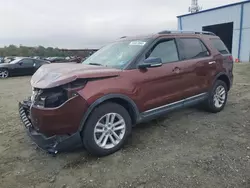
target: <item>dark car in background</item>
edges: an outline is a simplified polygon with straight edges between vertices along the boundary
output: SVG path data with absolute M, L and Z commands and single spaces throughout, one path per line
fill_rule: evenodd
M 52 63 L 56 63 L 69 62 L 63 57 L 50 57 L 45 59 Z
M 8 63 L 16 59 L 17 57 L 12 56 L 8 56 L 3 59 L 3 63 Z
M 6 78 L 10 76 L 21 75 L 31 75 L 35 73 L 38 68 L 45 64 L 49 64 L 50 62 L 47 61 L 30 58 L 16 58 L 8 63 L 4 63 L 0 64 L 0 78 Z
M 73 58 L 69 59 L 70 62 L 79 63 L 81 63 L 83 60 L 83 58 L 78 56 L 74 57 L 71 57 Z
M 73 56 L 71 57 L 66 57 L 68 58 L 62 57 L 51 57 L 45 59 L 51 63 L 80 63 L 82 62 L 82 58 L 77 56 Z

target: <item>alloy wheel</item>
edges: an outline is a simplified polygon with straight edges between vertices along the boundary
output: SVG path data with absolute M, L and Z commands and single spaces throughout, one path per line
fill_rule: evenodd
M 221 85 L 220 85 L 216 88 L 215 93 L 213 99 L 215 107 L 217 108 L 221 108 L 224 104 L 226 99 L 226 92 L 225 88 Z
M 105 149 L 110 149 L 114 147 L 120 143 L 123 138 L 125 134 L 126 128 L 125 120 L 124 119 L 120 114 L 116 113 L 108 113 L 101 117 L 96 124 L 94 130 L 94 139 L 97 145 L 102 148 Z
M 9 73 L 8 72 L 7 70 L 0 70 L 0 78 L 7 78 Z

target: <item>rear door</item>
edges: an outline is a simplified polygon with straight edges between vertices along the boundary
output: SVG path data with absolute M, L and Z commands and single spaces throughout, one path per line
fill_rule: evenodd
M 187 77 L 185 90 L 183 90 L 183 94 L 184 94 L 186 98 L 201 94 L 205 92 L 207 92 L 208 80 L 209 72 L 216 70 L 215 61 L 209 50 L 202 40 L 200 38 L 193 36 L 195 37 L 179 37 L 177 40 L 178 47 L 180 52 L 181 66 L 181 70 L 186 77 L 186 79 Z

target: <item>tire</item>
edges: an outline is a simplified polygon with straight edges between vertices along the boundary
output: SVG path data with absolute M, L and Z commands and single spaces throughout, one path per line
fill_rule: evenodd
M 131 118 L 129 114 L 126 109 L 122 106 L 118 104 L 114 103 L 104 103 L 94 109 L 87 121 L 81 135 L 82 135 L 83 144 L 87 151 L 96 156 L 104 156 L 109 155 L 121 149 L 131 132 L 132 123 L 131 122 Z M 112 117 L 116 117 L 113 120 L 114 123 L 109 125 L 106 122 L 108 118 L 112 123 Z M 124 125 L 125 129 L 121 129 Z M 104 144 L 106 139 L 106 146 Z M 119 124 L 116 123 L 122 122 Z M 116 126 L 113 125 L 117 124 Z M 115 133 L 114 135 L 113 130 Z M 113 143 L 112 139 L 113 137 Z M 104 133 L 104 138 L 103 136 Z
M 0 69 L 0 78 L 8 78 L 9 77 L 9 73 L 8 69 Z
M 225 82 L 221 80 L 217 80 L 214 84 L 212 89 L 209 93 L 209 95 L 206 101 L 205 102 L 205 106 L 206 110 L 213 113 L 217 113 L 223 110 L 226 104 L 228 95 L 228 90 L 227 86 Z

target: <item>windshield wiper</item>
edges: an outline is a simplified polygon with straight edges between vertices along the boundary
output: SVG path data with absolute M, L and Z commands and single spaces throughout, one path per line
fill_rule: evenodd
M 89 63 L 89 65 L 93 65 L 102 66 L 104 65 L 97 63 Z

